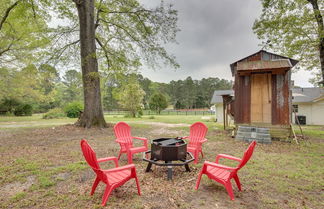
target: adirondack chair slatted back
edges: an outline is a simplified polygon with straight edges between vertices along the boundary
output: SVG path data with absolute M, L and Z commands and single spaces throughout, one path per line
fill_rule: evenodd
M 256 144 L 256 141 L 252 141 L 254 142 L 251 142 L 249 146 L 246 151 L 245 151 L 241 161 L 237 168 L 239 169 L 241 168 L 248 162 L 252 155 Z
M 195 123 L 190 126 L 189 144 L 196 145 L 202 140 L 204 139 L 206 135 L 208 130 L 207 126 L 204 123 L 198 122 Z
M 132 147 L 133 145 L 133 143 L 131 133 L 131 128 L 127 123 L 123 122 L 118 122 L 114 127 L 114 132 L 117 139 L 126 142 L 128 146 Z M 125 145 L 121 144 L 122 148 L 122 149 L 126 149 Z
M 81 143 L 81 148 L 84 156 L 86 160 L 89 165 L 94 171 L 101 180 L 105 182 L 108 182 L 106 175 L 104 175 L 104 174 L 100 168 L 100 167 L 97 160 L 96 154 L 91 147 L 84 138 L 83 140 L 82 138 Z

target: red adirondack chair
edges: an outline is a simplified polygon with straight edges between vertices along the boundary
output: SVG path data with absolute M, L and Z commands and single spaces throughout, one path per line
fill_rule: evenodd
M 189 142 L 187 146 L 187 151 L 192 153 L 193 154 L 195 159 L 194 163 L 197 164 L 199 155 L 200 152 L 203 158 L 203 155 L 204 157 L 202 150 L 202 144 L 205 142 L 207 142 L 207 139 L 205 137 L 207 133 L 208 129 L 206 125 L 204 123 L 200 122 L 195 122 L 197 123 L 192 124 L 190 128 L 190 135 L 182 138 L 185 139 L 189 139 Z
M 235 181 L 239 190 L 241 191 L 241 186 L 237 173 L 249 160 L 251 157 L 253 153 L 255 145 L 256 145 L 256 141 L 253 141 L 249 146 L 247 150 L 245 151 L 242 159 L 228 155 L 222 154 L 217 155 L 215 162 L 215 163 L 207 161 L 205 161 L 196 183 L 196 191 L 199 187 L 200 182 L 202 174 L 206 174 L 209 178 L 214 180 L 224 185 L 232 201 L 233 199 L 234 201 L 234 195 L 230 179 L 234 178 Z M 224 158 L 237 161 L 239 162 L 238 166 L 236 167 L 235 168 L 219 164 L 218 163 L 220 158 Z
M 131 128 L 127 123 L 123 122 L 118 122 L 114 127 L 114 131 L 116 138 L 116 143 L 117 141 L 120 145 L 120 151 L 118 156 L 118 160 L 119 160 L 122 153 L 127 153 L 128 161 L 128 163 L 132 163 L 132 158 L 133 154 L 148 151 L 148 144 L 147 146 L 148 141 L 146 138 L 138 137 L 133 137 L 131 134 Z M 133 139 L 138 139 L 143 141 L 143 146 L 137 147 L 133 147 Z
M 84 156 L 87 162 L 96 174 L 97 176 L 93 184 L 92 189 L 90 194 L 93 195 L 94 192 L 99 183 L 102 182 L 106 184 L 106 188 L 102 200 L 102 206 L 105 206 L 109 196 L 114 189 L 121 186 L 125 183 L 132 178 L 135 178 L 136 183 L 139 196 L 141 193 L 140 188 L 136 172 L 135 164 L 131 164 L 124 166 L 118 167 L 118 161 L 116 157 L 110 157 L 97 159 L 96 154 L 84 138 L 81 142 L 81 148 Z M 98 164 L 106 161 L 114 161 L 116 167 L 111 169 L 106 170 L 102 170 Z

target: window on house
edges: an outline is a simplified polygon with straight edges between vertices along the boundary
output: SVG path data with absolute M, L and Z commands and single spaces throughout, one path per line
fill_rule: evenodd
M 299 113 L 298 112 L 298 105 L 293 105 L 293 112 Z

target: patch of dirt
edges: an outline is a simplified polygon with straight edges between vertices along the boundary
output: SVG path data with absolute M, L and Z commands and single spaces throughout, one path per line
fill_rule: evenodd
M 67 179 L 72 175 L 68 172 L 62 172 L 64 173 L 60 173 L 58 174 L 53 176 L 54 178 L 60 180 L 66 180 Z
M 168 128 L 177 127 L 187 127 L 191 126 L 188 124 L 178 123 L 179 124 L 174 124 L 159 122 L 146 122 L 138 121 L 140 122 L 135 122 L 137 123 L 151 125 L 162 127 L 170 127 Z M 132 123 L 134 123 L 133 121 Z
M 173 137 L 182 136 L 183 134 L 184 133 L 180 130 L 171 130 L 164 127 L 160 128 L 152 129 L 154 130 L 150 131 L 150 134 L 166 137 Z
M 28 178 L 27 176 L 26 182 L 23 183 L 19 182 L 15 182 L 5 185 L 2 187 L 0 187 L 0 193 L 4 193 L 9 197 L 11 197 L 18 193 L 26 191 L 31 186 L 35 183 L 35 176 L 29 176 Z
M 74 124 L 71 122 L 72 123 L 66 122 L 51 122 L 53 121 L 44 122 L 40 123 L 36 121 L 32 121 L 30 122 L 16 122 L 4 123 L 0 124 L 0 128 L 17 128 L 32 127 L 49 126 L 56 126 L 68 124 Z

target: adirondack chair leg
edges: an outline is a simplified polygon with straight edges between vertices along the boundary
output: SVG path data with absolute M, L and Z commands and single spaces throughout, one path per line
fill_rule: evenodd
M 194 164 L 197 164 L 198 163 L 199 153 L 196 149 L 194 156 L 195 157 Z
M 201 154 L 203 159 L 204 157 L 204 155 L 201 149 Z
M 241 186 L 240 180 L 239 179 L 237 175 L 234 175 L 233 177 L 236 183 L 239 190 L 240 191 L 242 191 Z
M 97 176 L 95 180 L 96 181 L 94 181 L 90 195 L 93 195 L 95 191 L 95 190 L 98 185 L 100 181 L 100 180 Z
M 136 186 L 137 184 L 138 195 L 141 195 L 141 192 L 139 182 L 137 176 L 135 176 Z
M 107 186 L 104 193 L 102 201 L 102 206 L 105 206 L 111 192 L 112 192 L 113 188 L 114 187 L 111 187 Z
M 234 195 L 232 187 L 230 180 L 229 181 L 225 183 L 225 187 L 227 191 L 229 196 L 230 196 L 231 200 L 234 200 Z
M 133 154 L 129 153 L 127 153 L 128 163 L 128 164 L 132 164 L 133 163 L 133 159 L 131 158 L 133 158 Z
M 202 170 L 199 174 L 196 184 L 196 185 L 195 189 L 198 190 L 200 183 L 202 175 Z
M 121 149 L 118 156 L 118 160 L 120 160 L 121 154 L 122 154 Z

